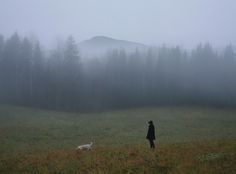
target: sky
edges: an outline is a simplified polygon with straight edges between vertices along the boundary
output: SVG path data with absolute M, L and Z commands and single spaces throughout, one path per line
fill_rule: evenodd
M 193 47 L 200 43 L 208 42 L 216 46 L 222 46 L 231 43 L 236 45 L 236 0 L 0 0 L 0 34 L 8 37 L 16 31 L 21 35 L 28 36 L 37 36 L 42 43 L 48 45 L 52 44 L 54 40 L 61 38 L 65 38 L 69 35 L 73 35 L 78 42 L 96 36 L 101 35 L 111 37 L 118 39 L 133 41 L 151 45 L 158 45 L 162 44 L 179 45 L 185 47 Z

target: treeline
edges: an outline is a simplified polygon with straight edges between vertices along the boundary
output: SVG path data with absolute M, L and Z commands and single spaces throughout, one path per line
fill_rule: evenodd
M 44 51 L 38 41 L 32 41 L 27 38 L 22 38 L 16 33 L 6 39 L 0 35 L 0 102 L 2 103 L 68 111 L 93 111 L 134 107 L 189 104 L 202 105 L 225 106 L 236 107 L 236 68 L 235 53 L 231 45 L 227 46 L 223 51 L 218 52 L 212 48 L 210 44 L 200 45 L 191 51 L 187 51 L 179 47 L 172 48 L 164 46 L 157 48 L 151 48 L 145 52 L 139 52 L 139 49 L 129 55 L 123 50 L 112 50 L 102 57 L 93 59 L 85 60 L 80 57 L 78 48 L 73 37 L 69 37 L 65 43 L 58 44 L 57 47 L 50 51 Z

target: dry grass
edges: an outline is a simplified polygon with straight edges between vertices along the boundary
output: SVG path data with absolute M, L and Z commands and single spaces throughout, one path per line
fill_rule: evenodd
M 19 154 L 9 157 L 1 157 L 0 166 L 0 173 L 22 173 L 26 174 L 41 173 L 47 174 L 56 173 L 67 173 L 71 174 L 75 173 L 82 174 L 104 174 L 131 173 L 135 174 L 142 173 L 153 174 L 151 173 L 160 174 L 164 174 L 168 173 L 172 174 L 193 173 L 202 173 L 223 174 L 221 173 L 231 174 L 236 173 L 236 140 L 220 140 L 222 141 L 200 142 L 167 144 L 158 145 L 158 147 L 154 152 L 143 145 L 125 145 L 118 147 L 111 146 L 109 147 L 99 146 L 90 151 L 75 151 L 74 149 L 49 151 L 47 152 L 40 151 L 29 154 L 25 153 L 23 154 Z
M 171 107 L 145 108 L 115 111 L 99 113 L 68 113 L 40 110 L 29 108 L 6 106 L 0 106 L 0 174 L 86 174 L 113 174 L 126 173 L 141 174 L 145 173 L 150 174 L 166 174 L 200 174 L 204 173 L 211 174 L 234 174 L 236 170 L 236 110 L 227 108 L 181 107 Z M 158 147 L 155 151 L 151 151 L 145 143 L 145 137 L 147 129 L 146 121 L 152 119 L 155 123 L 158 142 Z M 74 148 L 78 145 L 90 142 L 91 140 L 96 142 L 93 151 L 88 151 L 76 152 Z

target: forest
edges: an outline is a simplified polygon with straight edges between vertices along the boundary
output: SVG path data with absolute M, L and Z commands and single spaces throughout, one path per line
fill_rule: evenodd
M 21 37 L 18 33 L 14 33 L 11 37 L 5 38 L 0 35 L 0 103 L 6 104 L 64 111 L 78 112 L 98 111 L 128 108 L 167 105 L 200 105 L 230 107 L 236 107 L 236 80 L 235 76 L 236 72 L 235 50 L 233 46 L 229 44 L 223 50 L 216 49 L 208 43 L 199 45 L 190 51 L 179 46 L 174 47 L 163 45 L 159 47 L 150 47 L 147 51 L 142 52 L 137 49 L 131 53 L 127 53 L 123 49 L 109 50 L 102 56 L 89 59 L 84 59 L 80 55 L 80 51 L 75 40 L 71 35 L 64 43 L 59 43 L 52 49 L 46 48 L 41 45 L 39 41 L 32 40 L 26 37 Z

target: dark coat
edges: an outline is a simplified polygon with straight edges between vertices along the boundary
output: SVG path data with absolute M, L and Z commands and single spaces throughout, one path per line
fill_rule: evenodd
M 155 128 L 153 124 L 149 124 L 148 132 L 146 138 L 147 139 L 151 140 L 155 140 Z

